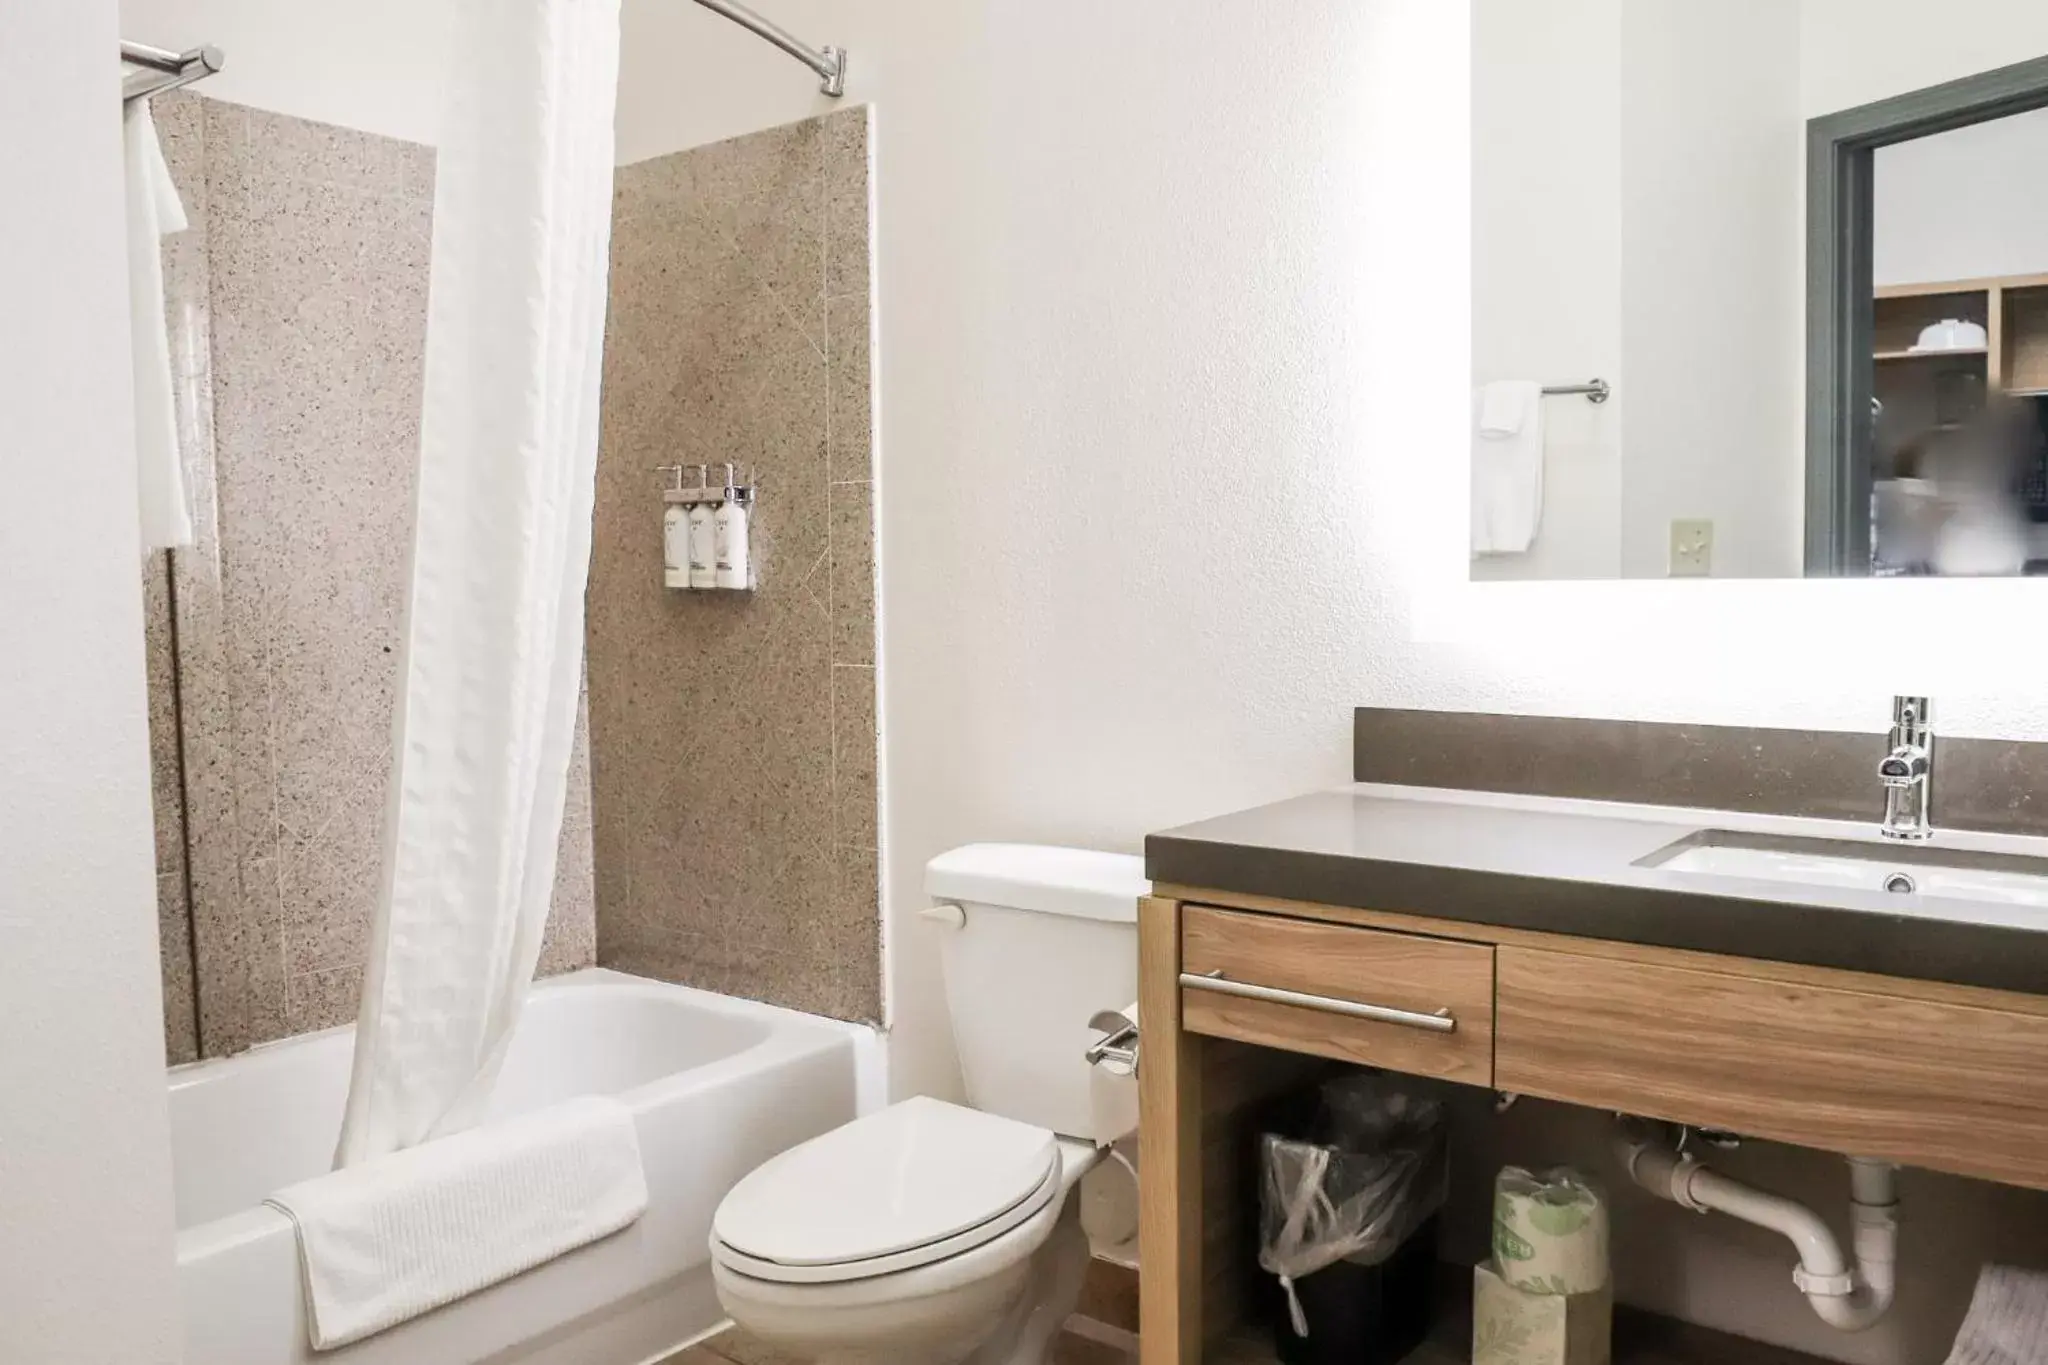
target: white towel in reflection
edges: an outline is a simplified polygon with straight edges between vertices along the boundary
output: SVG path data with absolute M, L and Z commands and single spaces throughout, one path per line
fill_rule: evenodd
M 1533 381 L 1502 381 L 1481 386 L 1474 398 L 1472 457 L 1472 554 L 1524 554 L 1533 544 L 1541 521 L 1545 447 L 1541 385 Z
M 1982 1268 L 1969 1311 L 1946 1365 L 2048 1365 L 2048 1274 L 1993 1265 Z
M 264 1201 L 292 1218 L 297 1234 L 311 1346 L 322 1351 L 362 1339 L 495 1284 L 625 1228 L 640 1217 L 649 1202 L 632 1111 L 613 1098 L 589 1097 L 415 1146 L 288 1187 Z
M 132 359 L 141 536 L 144 551 L 192 544 L 193 529 L 180 458 L 178 424 L 166 327 L 161 238 L 186 228 L 187 221 L 160 146 L 148 100 L 135 99 L 124 109 L 124 147 Z

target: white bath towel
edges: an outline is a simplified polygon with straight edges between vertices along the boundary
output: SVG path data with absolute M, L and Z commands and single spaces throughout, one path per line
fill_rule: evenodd
M 193 529 L 180 456 L 178 423 L 166 326 L 161 237 L 186 229 L 187 221 L 160 146 L 148 100 L 136 98 L 124 109 L 124 149 L 135 430 L 142 543 L 145 552 L 193 543 Z
M 615 1099 L 590 1097 L 425 1144 L 285 1188 L 265 1201 L 291 1217 L 297 1232 L 311 1346 L 322 1351 L 362 1339 L 521 1273 L 629 1226 L 645 1211 L 648 1196 L 632 1112 Z
M 1972 1304 L 1946 1365 L 2048 1365 L 2048 1274 L 2000 1266 L 1986 1266 L 1981 1269 Z
M 1485 385 L 1475 394 L 1473 415 L 1471 524 L 1473 555 L 1525 553 L 1534 543 L 1541 519 L 1545 448 L 1541 385 L 1532 381 L 1505 381 Z

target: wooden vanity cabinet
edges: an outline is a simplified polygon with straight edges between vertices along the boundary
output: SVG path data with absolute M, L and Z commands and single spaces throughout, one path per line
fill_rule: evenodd
M 1220 1326 L 1198 1286 L 1228 1283 L 1246 1249 L 1204 1232 L 1233 1197 L 1215 1160 L 1220 1140 L 1203 1095 L 1207 1039 L 1372 1066 L 2037 1188 L 2048 1188 L 2048 998 L 1255 897 L 1165 887 L 1141 907 L 1142 1129 L 1142 1365 L 1198 1365 Z
M 1503 946 L 1498 953 L 1496 1086 L 1508 1091 L 1726 1129 L 1759 1137 L 2035 1187 L 2048 1187 L 2048 1017 L 1854 988 L 1721 971 Z

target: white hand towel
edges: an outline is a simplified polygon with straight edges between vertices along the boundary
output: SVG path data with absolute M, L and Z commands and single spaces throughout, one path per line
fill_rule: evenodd
M 1982 1267 L 1972 1303 L 1946 1365 L 2048 1365 L 2048 1274 L 1998 1266 Z
M 1471 510 L 1473 555 L 1525 553 L 1533 544 L 1541 521 L 1545 448 L 1541 385 L 1532 381 L 1506 381 L 1484 385 L 1475 396 Z
M 615 1099 L 590 1097 L 413 1147 L 280 1190 L 265 1201 L 291 1218 L 297 1231 L 311 1346 L 322 1351 L 354 1342 L 464 1297 L 625 1228 L 642 1216 L 648 1197 L 632 1112 Z
M 192 544 L 193 530 L 180 457 L 178 425 L 166 324 L 160 238 L 187 228 L 186 218 L 161 149 L 147 99 L 130 100 L 124 109 L 124 144 L 134 400 L 142 544 L 145 551 Z
M 1477 425 L 1480 433 L 1487 436 L 1513 436 L 1519 434 L 1540 409 L 1540 386 L 1525 382 L 1499 382 L 1485 385 L 1480 389 L 1480 407 Z

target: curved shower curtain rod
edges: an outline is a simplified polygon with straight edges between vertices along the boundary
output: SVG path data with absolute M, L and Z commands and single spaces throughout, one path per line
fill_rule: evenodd
M 821 90 L 825 95 L 836 98 L 844 94 L 847 59 L 845 50 L 831 46 L 813 49 L 776 24 L 733 0 L 695 0 L 698 4 L 733 21 L 774 45 L 812 69 L 821 77 Z
M 161 93 L 200 80 L 221 70 L 225 60 L 219 48 L 204 46 L 180 53 L 140 43 L 124 41 L 121 45 L 121 60 L 153 74 L 132 79 L 124 88 L 124 101 Z M 835 98 L 844 95 L 848 53 L 836 47 L 811 48 L 778 25 L 734 0 L 695 0 L 698 4 L 744 27 L 805 64 L 820 76 L 822 93 Z

